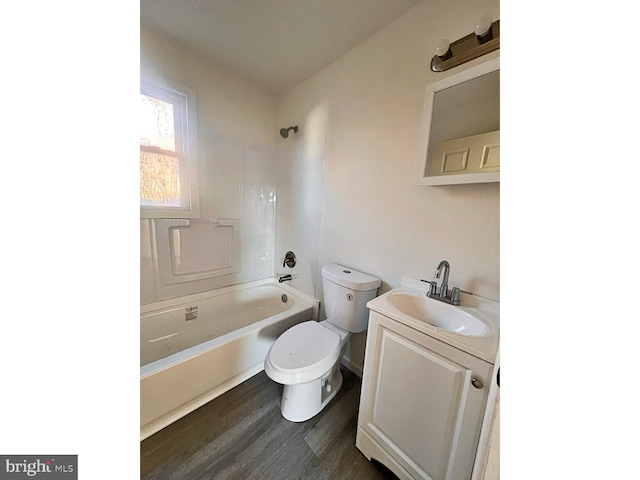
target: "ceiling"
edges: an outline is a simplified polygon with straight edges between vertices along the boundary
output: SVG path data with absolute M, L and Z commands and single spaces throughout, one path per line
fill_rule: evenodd
M 141 25 L 193 48 L 224 69 L 274 95 L 279 95 L 308 78 L 402 14 L 422 0 L 140 0 Z

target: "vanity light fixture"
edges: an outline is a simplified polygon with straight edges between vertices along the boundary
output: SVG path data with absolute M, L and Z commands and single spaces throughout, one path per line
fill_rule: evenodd
M 441 72 L 452 68 L 479 57 L 492 51 L 499 49 L 500 45 L 500 37 L 499 20 L 493 21 L 491 15 L 484 15 L 474 28 L 474 32 L 452 43 L 446 39 L 442 39 L 436 47 L 436 54 L 431 61 L 431 70 L 435 72 Z
M 480 20 L 473 31 L 478 39 L 482 39 L 491 33 L 491 29 L 493 22 L 492 15 L 484 15 Z
M 436 48 L 436 56 L 443 60 L 446 60 L 452 57 L 450 46 L 450 43 L 448 39 L 445 38 L 441 40 Z

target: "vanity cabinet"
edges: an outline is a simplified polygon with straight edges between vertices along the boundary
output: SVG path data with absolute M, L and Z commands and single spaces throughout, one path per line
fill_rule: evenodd
M 371 310 L 367 337 L 356 445 L 369 460 L 374 459 L 389 467 L 399 478 L 441 480 L 463 480 L 471 478 L 493 370 L 492 364 L 445 343 L 424 333 Z

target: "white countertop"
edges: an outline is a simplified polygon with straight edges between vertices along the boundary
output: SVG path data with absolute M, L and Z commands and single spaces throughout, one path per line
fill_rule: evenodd
M 367 307 L 372 310 L 428 335 L 445 343 L 491 363 L 495 364 L 499 342 L 500 320 L 499 303 L 495 301 L 474 295 L 460 293 L 461 306 L 455 307 L 481 319 L 489 328 L 489 332 L 484 336 L 467 336 L 454 333 L 434 326 L 405 314 L 396 308 L 388 301 L 388 297 L 394 293 L 402 292 L 414 295 L 426 296 L 429 284 L 403 276 L 401 285 L 368 302 Z

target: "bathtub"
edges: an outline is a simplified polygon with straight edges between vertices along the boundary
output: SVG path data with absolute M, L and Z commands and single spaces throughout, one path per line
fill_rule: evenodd
M 253 376 L 263 370 L 265 357 L 272 344 L 285 330 L 300 322 L 318 318 L 318 301 L 285 284 L 280 284 L 274 279 L 268 279 L 141 306 L 140 353 L 140 427 L 142 440 Z

